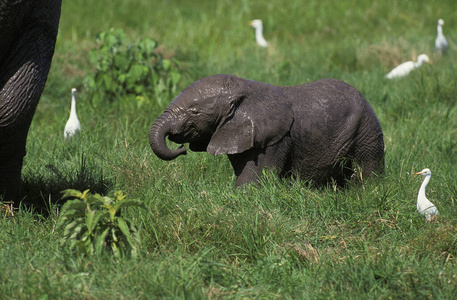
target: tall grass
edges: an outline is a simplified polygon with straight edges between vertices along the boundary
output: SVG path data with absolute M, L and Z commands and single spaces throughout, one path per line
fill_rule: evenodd
M 454 1 L 429 2 L 407 1 L 176 1 L 75 0 L 64 1 L 56 50 L 48 82 L 30 129 L 23 172 L 24 205 L 14 216 L 0 218 L 0 297 L 17 299 L 34 298 L 152 298 L 228 299 L 251 298 L 358 298 L 437 298 L 452 299 L 457 293 L 456 261 L 457 249 L 457 174 L 454 167 L 457 163 L 456 48 L 457 13 Z M 386 147 L 386 173 L 383 179 L 354 185 L 335 192 L 332 187 L 316 189 L 299 180 L 281 180 L 266 171 L 260 185 L 234 190 L 234 174 L 226 157 L 192 152 L 171 162 L 162 161 L 153 154 L 148 143 L 148 129 L 166 105 L 152 102 L 147 105 L 123 101 L 100 107 L 93 106 L 83 83 L 86 75 L 94 71 L 89 62 L 88 51 L 95 46 L 95 35 L 112 27 L 124 29 L 131 43 L 146 36 L 160 41 L 159 51 L 182 62 L 184 75 L 181 88 L 204 76 L 225 73 L 279 85 L 293 85 L 330 77 L 341 79 L 359 89 L 373 107 L 382 125 Z M 70 256 L 57 245 L 62 234 L 55 226 L 61 204 L 59 191 L 74 188 L 112 195 L 117 189 L 145 202 L 152 212 L 152 216 L 133 209 L 127 214 L 140 229 L 140 253 L 137 259 L 116 259 L 110 256 L 86 258 Z M 414 203 L 422 179 L 411 175 L 426 167 L 431 168 L 433 175 L 426 194 L 440 211 L 439 219 L 429 224 L 418 216 Z M 63 140 L 63 129 L 69 113 L 71 87 L 78 87 L 78 115 L 82 125 L 81 135 L 69 143 Z M 422 66 L 402 80 L 388 81 L 383 76 L 400 62 L 416 58 L 420 53 L 427 53 L 435 64 Z M 442 57 L 434 55 L 433 47 L 438 17 L 446 21 L 444 32 L 450 44 L 449 55 Z M 253 29 L 246 24 L 253 18 L 263 18 L 265 36 L 271 47 L 263 50 L 255 45 Z

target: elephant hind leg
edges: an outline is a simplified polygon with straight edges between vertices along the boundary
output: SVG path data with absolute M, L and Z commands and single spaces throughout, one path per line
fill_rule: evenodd
M 361 171 L 361 175 L 362 179 L 368 178 L 374 175 L 382 175 L 384 172 L 384 146 L 382 134 L 369 144 L 372 146 L 368 147 L 365 145 L 357 147 L 355 155 L 355 160 L 360 167 Z
M 335 182 L 337 186 L 341 187 L 345 187 L 348 183 L 348 182 L 354 174 L 353 163 L 352 159 L 348 158 L 342 158 L 335 162 L 332 167 L 331 171 L 331 175 L 328 181 Z

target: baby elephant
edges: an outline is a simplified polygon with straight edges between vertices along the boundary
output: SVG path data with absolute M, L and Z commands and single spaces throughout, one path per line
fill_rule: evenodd
M 373 110 L 365 99 L 356 89 L 341 81 L 333 79 L 325 79 L 298 86 L 282 87 L 240 78 L 230 75 L 214 75 L 197 81 L 182 91 L 156 120 L 150 130 L 149 138 L 151 148 L 158 157 L 164 160 L 171 160 L 187 152 L 184 147 L 172 150 L 167 147 L 165 137 L 176 143 L 188 143 L 192 151 L 206 151 L 214 155 L 227 154 L 236 175 L 236 186 L 257 181 L 264 168 L 272 169 L 281 177 L 297 175 L 304 180 L 310 180 L 317 185 L 324 185 L 333 179 L 339 185 L 343 185 L 355 172 L 355 163 L 359 166 L 363 178 L 384 172 L 384 146 L 382 129 Z

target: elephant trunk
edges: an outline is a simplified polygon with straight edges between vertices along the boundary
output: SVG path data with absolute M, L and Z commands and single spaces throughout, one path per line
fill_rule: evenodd
M 153 151 L 157 156 L 163 160 L 172 160 L 181 155 L 186 155 L 186 149 L 182 146 L 175 150 L 171 150 L 167 145 L 165 139 L 171 132 L 171 124 L 170 120 L 166 115 L 162 115 L 155 121 L 150 130 L 149 137 L 150 145 Z

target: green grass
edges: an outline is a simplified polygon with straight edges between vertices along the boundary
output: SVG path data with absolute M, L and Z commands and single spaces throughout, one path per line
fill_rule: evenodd
M 46 87 L 30 129 L 23 171 L 24 206 L 13 216 L 0 218 L 0 299 L 154 299 L 158 298 L 215 299 L 284 299 L 345 299 L 432 298 L 453 299 L 457 293 L 457 173 L 454 168 L 457 163 L 457 87 L 455 77 L 457 66 L 457 11 L 453 0 L 441 1 L 439 5 L 421 1 L 175 1 L 76 0 L 64 1 L 56 51 Z M 342 79 L 360 90 L 375 110 L 384 131 L 386 150 L 386 173 L 384 178 L 334 192 L 332 188 L 314 189 L 299 180 L 283 181 L 266 172 L 260 185 L 234 190 L 234 174 L 226 157 L 192 152 L 171 162 L 162 161 L 154 155 L 148 144 L 148 129 L 166 106 L 153 103 L 142 105 L 126 101 L 94 108 L 83 83 L 85 76 L 93 71 L 88 58 L 88 51 L 95 46 L 95 35 L 112 27 L 123 28 L 131 43 L 148 36 L 158 40 L 163 55 L 181 60 L 184 74 L 181 89 L 204 76 L 224 73 L 279 85 L 293 85 L 330 77 Z M 117 189 L 145 202 L 152 212 L 151 216 L 133 208 L 128 215 L 142 231 L 139 258 L 73 257 L 57 244 L 63 233 L 54 227 L 62 204 L 60 191 L 71 188 L 112 195 Z M 421 179 L 411 175 L 428 166 L 433 174 L 427 193 L 441 213 L 436 221 L 427 223 L 417 215 L 415 204 Z M 63 141 L 63 129 L 68 115 L 71 87 L 78 87 L 78 115 L 82 125 L 81 135 L 70 143 Z M 402 80 L 388 81 L 383 78 L 397 63 L 414 58 L 421 53 L 428 53 L 434 63 L 420 68 Z M 449 55 L 439 58 L 433 52 L 437 18 L 445 19 L 444 33 L 450 44 Z M 272 47 L 263 50 L 255 45 L 253 29 L 246 22 L 255 18 L 264 19 L 264 35 Z

